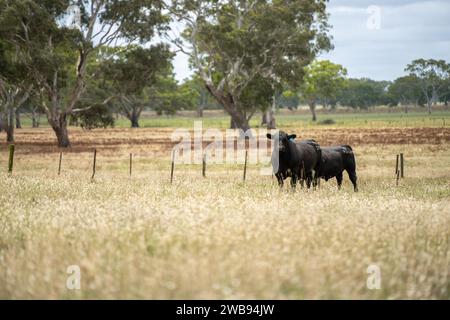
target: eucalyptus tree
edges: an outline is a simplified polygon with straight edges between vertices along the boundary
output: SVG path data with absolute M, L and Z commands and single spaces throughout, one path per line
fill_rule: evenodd
M 141 114 L 145 107 L 149 105 L 151 97 L 148 96 L 148 89 L 155 85 L 161 77 L 168 76 L 172 69 L 171 61 L 173 54 L 165 44 L 157 44 L 146 48 L 135 46 L 128 48 L 116 48 L 117 53 L 114 54 L 114 59 L 108 59 L 102 64 L 101 69 L 105 82 L 109 84 L 109 90 L 114 93 L 114 100 L 119 106 L 120 113 L 130 120 L 132 129 L 139 127 L 139 119 Z
M 170 116 L 175 115 L 178 110 L 192 110 L 198 106 L 199 98 L 198 92 L 192 87 L 190 83 L 185 83 L 179 84 L 172 74 L 163 77 L 161 76 L 155 85 L 148 88 L 148 93 L 151 103 L 151 109 L 157 112 L 158 115 L 165 115 Z
M 190 58 L 191 64 L 204 83 L 207 89 L 231 117 L 231 125 L 245 130 L 249 129 L 249 120 L 259 107 L 245 101 L 251 93 L 245 91 L 247 87 L 257 84 L 269 85 L 273 88 L 283 81 L 298 86 L 304 73 L 303 69 L 318 53 L 331 47 L 328 35 L 326 0 L 272 0 L 172 0 L 169 9 L 173 16 L 184 29 L 180 36 L 173 39 L 174 44 Z M 265 95 L 264 105 L 270 105 L 273 96 Z
M 14 130 L 16 126 L 20 127 L 20 119 L 17 118 L 19 108 L 29 99 L 32 88 L 32 84 L 30 81 L 25 67 L 18 58 L 16 50 L 0 40 L 0 129 L 5 129 L 8 143 L 14 142 Z
M 443 60 L 427 59 L 417 59 L 408 64 L 405 69 L 411 76 L 415 76 L 419 81 L 420 87 L 426 99 L 429 114 L 431 114 L 432 110 L 432 104 L 437 102 L 446 92 L 446 84 L 450 76 L 450 64 Z
M 409 75 L 407 76 L 399 77 L 389 86 L 388 91 L 393 100 L 400 103 L 404 109 L 405 113 L 408 113 L 408 106 L 413 105 L 417 106 L 423 95 L 420 84 L 419 79 L 415 76 Z
M 85 91 L 88 79 L 96 75 L 87 73 L 87 62 L 94 52 L 106 46 L 127 43 L 152 40 L 155 34 L 164 30 L 168 21 L 167 16 L 163 14 L 163 3 L 159 0 L 131 0 L 127 1 L 113 0 L 0 0 L 0 39 L 16 48 L 42 99 L 42 106 L 47 116 L 48 121 L 55 133 L 60 147 L 69 147 L 70 143 L 67 127 L 69 115 L 82 111 L 75 107 Z
M 204 111 L 207 108 L 216 107 L 217 103 L 206 88 L 204 83 L 202 79 L 197 75 L 199 74 L 194 74 L 191 78 L 187 79 L 183 82 L 183 87 L 187 87 L 194 92 L 194 98 L 196 106 L 196 113 L 197 117 L 203 117 Z
M 312 121 L 316 121 L 317 118 L 316 113 L 316 103 L 321 102 L 325 108 L 329 102 L 336 99 L 340 91 L 344 88 L 346 81 L 347 70 L 342 66 L 338 64 L 335 64 L 327 60 L 315 61 L 305 68 L 306 74 L 304 81 L 301 87 L 301 93 L 304 99 L 308 102 L 310 110 L 312 114 Z

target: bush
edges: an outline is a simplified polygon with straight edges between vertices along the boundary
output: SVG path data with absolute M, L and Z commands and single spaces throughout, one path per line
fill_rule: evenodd
M 93 106 L 74 115 L 72 115 L 72 123 L 79 125 L 84 129 L 91 130 L 91 129 L 100 128 L 114 127 L 115 121 L 113 116 L 111 112 L 105 104 L 94 104 Z
M 317 123 L 320 125 L 331 125 L 337 123 L 332 119 L 325 119 L 320 121 Z

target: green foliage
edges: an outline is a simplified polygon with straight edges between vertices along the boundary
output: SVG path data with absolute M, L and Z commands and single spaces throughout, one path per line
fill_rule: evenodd
M 198 100 L 198 93 L 187 84 L 179 85 L 172 75 L 165 77 L 161 77 L 155 86 L 150 90 L 154 93 L 150 94 L 152 97 L 152 109 L 156 111 L 158 115 L 174 115 L 179 110 L 187 110 L 192 109 L 195 107 Z
M 156 33 L 163 32 L 167 26 L 168 18 L 163 12 L 162 8 L 164 4 L 162 0 L 106 0 L 102 1 L 92 0 L 0 0 L 0 42 L 5 42 L 16 49 L 17 56 L 26 66 L 30 79 L 38 90 L 42 106 L 45 110 L 49 121 L 58 139 L 59 147 L 70 147 L 66 120 L 73 112 L 86 90 L 88 80 L 97 73 L 87 73 L 87 64 L 91 56 L 100 49 L 112 45 L 119 40 L 123 43 L 151 40 Z M 76 8 L 80 15 L 75 14 L 75 24 L 70 26 L 66 25 L 71 12 Z
M 100 20 L 105 24 L 110 25 L 120 23 L 120 34 L 122 38 L 133 40 L 139 40 L 141 43 L 151 41 L 156 35 L 168 30 L 170 18 L 164 11 L 164 0 L 106 0 L 103 11 L 100 16 Z M 88 12 L 91 1 L 81 0 L 76 0 L 79 2 L 84 2 L 84 12 Z
M 389 82 L 383 81 L 378 82 L 367 78 L 361 79 L 351 79 L 347 80 L 346 84 L 337 97 L 337 102 L 343 106 L 348 106 L 354 108 L 366 109 L 373 106 L 388 104 L 389 100 L 387 89 Z
M 394 105 L 400 102 L 403 105 L 409 104 L 413 104 L 418 105 L 421 99 L 422 99 L 423 95 L 420 84 L 420 80 L 416 76 L 412 75 L 407 76 L 399 77 L 389 86 L 388 91 L 390 97 Z
M 326 106 L 331 102 L 336 100 L 339 93 L 346 85 L 345 78 L 347 74 L 347 70 L 342 66 L 338 64 L 335 64 L 327 60 L 322 60 L 320 61 L 315 61 L 305 68 L 306 75 L 304 79 L 304 83 L 301 87 L 301 92 L 304 99 L 308 101 L 320 102 Z
M 108 59 L 101 65 L 103 78 L 111 84 L 111 90 L 115 92 L 118 96 L 122 95 L 127 96 L 134 95 L 138 96 L 143 94 L 144 88 L 153 86 L 158 80 L 159 74 L 168 74 L 171 70 L 171 61 L 173 55 L 166 44 L 157 44 L 147 48 L 137 46 L 123 47 L 117 47 L 113 50 L 117 52 L 112 59 Z
M 299 94 L 295 91 L 287 89 L 280 94 L 276 97 L 277 101 L 277 105 L 282 107 L 286 107 L 291 110 L 297 108 L 300 102 Z
M 194 105 L 195 105 L 204 109 L 217 109 L 221 108 L 221 107 L 207 89 L 204 82 L 198 74 L 194 74 L 191 78 L 187 79 L 183 82 L 183 86 L 189 87 L 195 93 L 195 97 Z
M 431 112 L 431 104 L 440 100 L 440 98 L 448 92 L 447 82 L 450 78 L 450 64 L 443 60 L 427 59 L 417 59 L 408 64 L 404 71 L 409 72 L 410 76 L 413 76 L 417 78 L 421 89 L 426 99 L 430 114 Z
M 256 75 L 247 85 L 245 89 L 241 92 L 240 100 L 241 108 L 249 112 L 256 109 L 263 110 L 267 109 L 269 106 L 269 104 L 272 100 L 275 93 L 274 83 L 268 79 L 258 75 Z
M 156 44 L 146 48 L 138 46 L 118 47 L 114 48 L 102 53 L 99 58 L 102 81 L 104 86 L 115 97 L 114 101 L 118 110 L 130 120 L 132 127 L 139 127 L 138 123 L 140 115 L 146 106 L 148 106 L 154 97 L 152 88 L 158 86 L 161 81 L 166 77 L 170 77 L 172 69 L 171 60 L 173 56 L 167 44 Z M 113 58 L 109 58 L 112 54 Z
M 71 1 L 31 1 L 21 0 L 17 1 L 7 0 L 0 0 L 0 25 L 2 25 L 0 36 L 9 47 L 15 48 L 14 52 L 16 57 L 27 71 L 33 70 L 30 80 L 34 81 L 37 87 L 54 86 L 56 73 L 56 82 L 59 89 L 66 87 L 69 73 L 76 63 L 77 55 L 75 50 L 81 41 L 81 33 L 77 30 L 58 26 L 58 22 L 63 16 Z
M 319 123 L 317 124 L 322 125 L 331 125 L 336 124 L 335 120 L 331 119 L 325 119 L 317 122 Z
M 79 125 L 84 129 L 91 130 L 91 129 L 100 128 L 114 127 L 115 122 L 111 110 L 104 104 L 100 103 L 96 103 L 89 107 L 85 107 L 81 109 L 81 111 L 72 115 L 72 119 L 73 123 Z

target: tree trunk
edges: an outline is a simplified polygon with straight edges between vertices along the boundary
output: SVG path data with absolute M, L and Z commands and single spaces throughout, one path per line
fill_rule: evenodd
M 199 107 L 197 109 L 197 117 L 203 117 L 204 106 L 203 105 L 199 105 Z
M 428 112 L 430 115 L 432 112 L 432 100 L 430 100 L 427 102 Z
M 224 94 L 224 92 L 219 91 L 214 88 L 212 84 L 207 83 L 206 86 L 207 89 L 211 94 L 224 108 L 231 117 L 230 122 L 230 129 L 241 129 L 245 131 L 250 129 L 249 121 L 251 116 L 247 116 L 244 111 L 241 110 L 236 104 L 237 99 L 230 94 L 231 93 Z
M 230 112 L 231 117 L 231 121 L 230 125 L 231 129 L 241 129 L 244 131 L 246 131 L 250 129 L 250 127 L 248 119 L 243 115 L 239 112 L 235 111 L 234 112 Z
M 20 110 L 18 109 L 17 108 L 15 112 L 16 124 L 16 129 L 20 129 L 22 128 L 21 125 L 20 114 Z
M 139 128 L 139 114 L 133 110 L 133 113 L 132 111 L 129 121 L 130 119 L 131 124 L 131 128 Z
M 7 127 L 6 125 L 7 142 L 9 143 L 13 143 L 14 141 L 14 120 L 15 114 L 13 108 L 9 107 L 8 112 Z
M 262 113 L 261 125 L 263 125 L 261 126 L 267 125 L 267 111 L 266 111 Z
M 272 105 L 264 112 L 263 112 L 261 125 L 266 125 L 267 129 L 276 129 L 276 121 L 275 117 L 276 105 L 276 99 L 275 95 L 273 96 Z
M 309 103 L 309 107 L 312 114 L 312 121 L 317 121 L 316 110 L 316 105 L 315 101 L 312 101 Z
M 405 103 L 404 107 L 404 111 L 406 115 L 408 112 L 408 104 Z
M 54 129 L 57 137 L 58 142 L 58 146 L 61 148 L 67 148 L 71 146 L 71 145 L 68 134 L 67 125 L 68 124 L 65 125 L 60 127 L 56 129 Z
M 69 138 L 67 127 L 67 116 L 66 114 L 62 114 L 56 119 L 49 119 L 49 122 L 53 129 L 57 138 L 58 143 L 58 147 L 63 148 L 67 148 L 71 146 L 71 144 Z
M 197 117 L 203 117 L 203 112 L 206 104 L 205 99 L 206 101 L 205 95 L 206 97 L 206 93 L 202 93 L 199 105 L 197 109 Z
M 230 128 L 233 129 L 237 129 L 238 127 L 238 126 L 234 119 L 233 118 L 232 116 L 230 119 Z
M 4 116 L 6 116 L 2 113 L 0 113 L 0 132 L 2 132 L 4 128 Z
M 33 108 L 32 113 L 32 128 L 38 128 L 39 126 L 39 117 L 35 110 Z
M 275 114 L 272 108 L 269 108 L 268 110 L 263 113 L 262 121 L 261 125 L 266 125 L 267 129 L 276 129 L 276 123 Z

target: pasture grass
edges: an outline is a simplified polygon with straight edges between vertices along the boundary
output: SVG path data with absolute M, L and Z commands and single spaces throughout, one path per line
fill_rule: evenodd
M 276 116 L 278 126 L 288 128 L 370 128 L 388 128 L 405 127 L 409 128 L 422 127 L 450 127 L 450 110 L 436 110 L 430 115 L 425 112 L 412 111 L 406 114 L 401 112 L 371 111 L 362 111 L 351 113 L 328 112 L 324 113 L 319 111 L 318 116 L 318 122 L 313 122 L 309 113 L 302 111 L 294 111 L 282 110 Z M 227 129 L 230 125 L 230 117 L 224 113 L 214 110 L 205 113 L 204 117 L 200 118 L 193 115 L 159 116 L 143 114 L 140 120 L 140 126 L 144 128 L 163 128 L 167 127 L 176 128 L 192 128 L 195 121 L 202 121 L 203 128 L 210 128 Z M 120 128 L 130 128 L 130 121 L 125 118 L 121 117 L 115 121 L 115 127 Z M 256 128 L 260 127 L 261 115 L 256 113 L 251 119 L 250 124 L 252 128 Z M 22 116 L 22 123 L 24 127 L 31 127 L 31 121 L 28 117 Z M 334 124 L 323 124 L 319 122 L 323 120 L 333 120 Z M 41 127 L 48 127 L 45 118 L 42 118 Z
M 360 192 L 354 193 L 346 174 L 343 189 L 337 192 L 335 181 L 322 182 L 319 190 L 298 189 L 294 194 L 286 188 L 280 192 L 271 176 L 259 176 L 260 166 L 250 165 L 246 182 L 242 182 L 242 164 L 222 166 L 208 165 L 206 178 L 201 178 L 201 165 L 176 165 L 174 184 L 169 183 L 169 157 L 135 157 L 133 177 L 128 176 L 128 155 L 110 149 L 99 153 L 96 179 L 90 182 L 92 154 L 87 152 L 71 153 L 64 156 L 62 175 L 57 175 L 57 154 L 17 154 L 14 174 L 0 173 L 0 298 L 91 299 L 100 298 L 199 299 L 339 299 L 346 298 L 363 299 L 450 298 L 450 145 L 388 145 L 355 146 Z M 81 267 L 81 290 L 66 289 L 67 269 L 71 264 Z M 367 268 L 374 263 L 381 269 L 381 289 L 372 291 L 367 288 Z M 399 152 L 405 152 L 405 178 L 396 188 L 394 176 L 395 154 Z M 0 163 L 6 165 L 6 153 L 0 152 Z
M 323 124 L 311 121 L 311 115 L 307 113 L 291 112 L 284 111 L 276 116 L 278 127 L 295 128 L 301 127 L 312 128 L 342 128 L 346 127 L 353 128 L 381 128 L 404 127 L 450 127 L 450 111 L 436 111 L 430 115 L 423 112 L 411 112 L 407 114 L 402 113 L 376 112 L 340 113 L 330 113 L 318 115 L 319 120 L 331 119 L 335 122 L 332 124 Z M 143 117 L 140 122 L 141 127 L 176 127 L 189 128 L 193 127 L 194 121 L 202 121 L 203 127 L 208 128 L 228 129 L 230 125 L 230 119 L 228 115 L 224 114 L 215 114 L 201 118 L 196 117 L 180 116 L 169 117 L 165 116 L 157 117 Z M 260 127 L 261 116 L 257 114 L 250 120 L 250 127 L 255 128 Z M 125 128 L 130 126 L 130 122 L 127 119 L 121 118 L 116 121 L 116 127 L 121 127 Z

